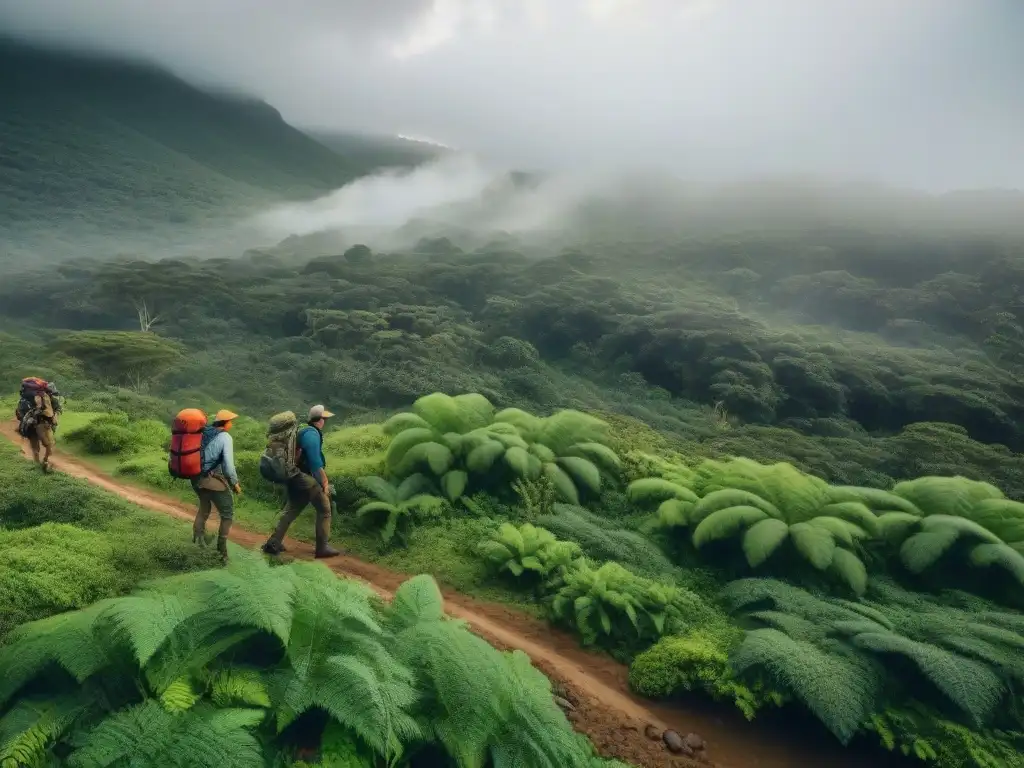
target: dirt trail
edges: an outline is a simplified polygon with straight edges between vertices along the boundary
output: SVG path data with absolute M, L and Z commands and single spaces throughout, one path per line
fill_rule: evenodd
M 880 755 L 860 756 L 827 741 L 788 729 L 784 732 L 765 723 L 746 723 L 734 711 L 709 711 L 657 705 L 634 697 L 629 691 L 627 668 L 604 655 L 582 649 L 575 638 L 506 606 L 480 601 L 443 589 L 448 615 L 466 621 L 474 632 L 498 648 L 523 650 L 577 708 L 568 714 L 578 730 L 587 734 L 604 756 L 619 758 L 645 768 L 692 768 L 710 765 L 719 768 L 789 768 L 793 766 L 828 766 L 832 768 L 879 768 L 892 764 Z M 140 506 L 191 522 L 196 509 L 154 492 L 124 483 L 75 457 L 56 450 L 51 462 L 57 470 L 87 481 Z M 347 555 L 321 561 L 340 576 L 359 579 L 388 600 L 395 588 L 409 577 Z M 684 735 L 695 731 L 707 741 L 707 758 L 700 763 L 668 753 L 661 742 L 644 736 L 648 724 L 661 731 L 671 728 Z M 241 546 L 256 549 L 267 537 L 234 524 L 229 539 Z M 289 538 L 285 540 L 289 556 L 305 559 L 313 558 L 312 545 Z M 0 434 L 14 443 L 22 442 L 13 425 L 0 424 Z M 29 456 L 26 443 L 22 451 Z

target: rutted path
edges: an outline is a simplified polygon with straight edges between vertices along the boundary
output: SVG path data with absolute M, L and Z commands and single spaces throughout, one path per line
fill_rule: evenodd
M 474 632 L 498 648 L 521 650 L 564 691 L 577 710 L 569 715 L 577 729 L 587 734 L 605 756 L 616 757 L 646 768 L 692 768 L 702 764 L 670 754 L 660 742 L 646 738 L 644 731 L 649 724 L 661 731 L 670 727 L 683 735 L 694 731 L 708 741 L 707 755 L 717 768 L 788 768 L 796 766 L 828 766 L 832 768 L 882 768 L 891 764 L 883 755 L 859 756 L 816 738 L 804 742 L 796 730 L 783 731 L 763 723 L 747 723 L 734 713 L 716 713 L 659 705 L 640 700 L 629 692 L 626 667 L 606 656 L 584 650 L 573 637 L 506 606 L 481 601 L 443 589 L 448 615 L 466 621 Z M 126 484 L 81 460 L 58 450 L 50 461 L 56 470 L 89 482 L 145 508 L 191 522 L 196 508 L 154 492 Z M 409 577 L 345 555 L 322 562 L 337 574 L 365 582 L 387 600 L 395 588 Z M 248 530 L 235 523 L 229 538 L 237 544 L 255 550 L 265 541 L 267 535 Z M 287 538 L 288 556 L 312 560 L 312 545 Z M 12 423 L 0 424 L 0 434 L 12 442 L 22 442 Z M 26 443 L 22 451 L 29 456 Z

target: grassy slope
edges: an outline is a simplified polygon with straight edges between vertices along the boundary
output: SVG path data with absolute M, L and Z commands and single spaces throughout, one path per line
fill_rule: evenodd
M 19 459 L 17 448 L 0 439 L 0 549 L 5 554 L 0 560 L 0 640 L 19 623 L 87 605 L 99 599 L 129 592 L 142 580 L 217 565 L 215 552 L 191 545 L 187 524 L 156 515 L 114 497 L 82 481 L 58 474 L 43 476 L 35 465 Z

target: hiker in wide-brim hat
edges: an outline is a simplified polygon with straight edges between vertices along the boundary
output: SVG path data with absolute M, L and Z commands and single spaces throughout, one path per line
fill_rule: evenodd
M 217 511 L 220 519 L 217 541 L 217 548 L 223 560 L 227 561 L 227 538 L 233 522 L 233 494 L 240 494 L 242 490 L 238 478 L 233 455 L 233 439 L 230 433 L 233 422 L 239 416 L 228 409 L 221 409 L 215 414 L 212 425 L 203 430 L 201 449 L 201 474 L 190 481 L 200 501 L 193 528 L 193 541 L 203 545 L 208 544 L 205 533 L 206 523 L 214 507 Z

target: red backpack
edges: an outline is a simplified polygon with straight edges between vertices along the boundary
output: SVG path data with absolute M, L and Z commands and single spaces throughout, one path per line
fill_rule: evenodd
M 181 479 L 192 479 L 200 477 L 202 466 L 201 451 L 203 440 L 203 434 L 208 422 L 207 416 L 199 409 L 189 408 L 179 412 L 172 423 L 172 435 L 169 453 L 168 466 L 170 476 Z

